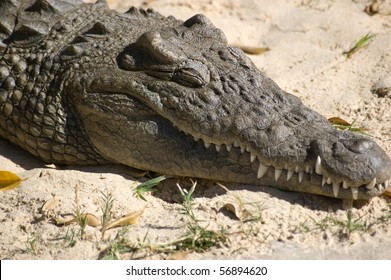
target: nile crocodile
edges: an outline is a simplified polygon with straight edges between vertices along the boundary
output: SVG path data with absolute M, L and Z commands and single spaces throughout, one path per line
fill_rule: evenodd
M 383 192 L 391 175 L 391 161 L 383 150 L 370 138 L 350 132 L 337 130 L 321 115 L 304 106 L 298 98 L 282 90 L 259 70 L 241 50 L 228 45 L 224 34 L 203 15 L 196 15 L 183 22 L 172 17 L 165 17 L 152 10 L 131 9 L 125 13 L 118 13 L 109 9 L 104 1 L 91 4 L 69 0 L 56 1 L 52 0 L 0 0 L 0 135 L 47 162 L 61 164 L 80 164 L 117 163 L 169 175 L 202 178 L 219 181 L 266 185 L 286 190 L 317 194 L 345 199 L 368 199 Z

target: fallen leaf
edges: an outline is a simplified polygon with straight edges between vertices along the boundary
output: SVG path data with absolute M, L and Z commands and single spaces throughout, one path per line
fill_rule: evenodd
M 15 188 L 19 186 L 21 182 L 21 180 L 18 176 L 11 172 L 7 171 L 0 171 L 0 191 L 4 192 Z
M 377 0 L 373 0 L 370 4 L 365 7 L 364 12 L 365 12 L 369 15 L 371 16 L 378 13 L 379 11 L 379 2 L 378 4 Z
M 101 225 L 101 220 L 99 218 L 92 214 L 88 213 L 86 214 L 81 214 L 81 218 L 87 220 L 87 225 L 94 227 L 102 226 Z
M 243 222 L 244 221 L 247 219 L 251 218 L 252 216 L 250 212 L 242 206 L 231 203 L 227 203 L 222 207 L 224 208 L 229 212 L 234 214 L 239 220 Z
M 341 118 L 337 117 L 332 117 L 328 119 L 329 122 L 334 125 L 339 125 L 346 126 L 348 127 L 352 125 L 350 123 L 346 121 Z
M 143 213 L 145 209 L 144 207 L 141 211 L 131 213 L 116 220 L 106 225 L 105 231 L 111 228 L 122 226 L 126 226 L 131 225 L 138 223 L 138 221 L 140 217 Z
M 54 219 L 56 225 L 61 225 L 63 226 L 78 222 L 78 219 L 72 214 L 66 214 L 62 216 L 60 216 Z M 94 215 L 89 213 L 86 214 L 81 214 L 79 218 L 80 219 L 86 219 L 87 226 L 88 225 L 94 227 L 100 226 L 101 224 L 101 220 Z
M 244 52 L 248 54 L 255 55 L 259 55 L 264 53 L 270 50 L 270 48 L 266 47 L 256 47 L 241 45 L 233 45 L 236 47 L 240 49 Z
M 46 213 L 51 210 L 52 210 L 58 205 L 59 201 L 60 200 L 55 197 L 52 198 L 45 202 L 41 209 L 41 213 L 45 214 Z
M 383 194 L 384 195 L 390 197 L 391 197 L 391 186 L 390 186 L 387 188 L 386 189 Z
M 55 218 L 54 219 L 56 225 L 62 225 L 60 226 L 68 225 L 72 223 L 76 222 L 75 216 L 72 214 L 64 214 L 66 215 L 59 216 Z

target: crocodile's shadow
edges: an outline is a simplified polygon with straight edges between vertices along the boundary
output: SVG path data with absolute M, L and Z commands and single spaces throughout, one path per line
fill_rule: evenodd
M 212 198 L 218 196 L 225 195 L 227 190 L 247 190 L 253 192 L 263 192 L 269 197 L 273 197 L 284 200 L 292 204 L 298 204 L 312 210 L 335 211 L 342 208 L 342 204 L 341 200 L 332 198 L 309 194 L 284 191 L 275 188 L 264 186 L 247 185 L 237 184 L 223 184 L 226 189 L 215 183 L 207 180 L 197 180 L 197 187 L 193 197 L 199 197 Z M 10 160 L 16 164 L 27 170 L 38 168 L 47 168 L 47 164 L 15 145 L 8 142 L 0 138 L 0 155 Z M 158 191 L 152 195 L 169 203 L 179 203 L 181 198 L 177 183 L 183 188 L 189 189 L 193 181 L 188 178 L 171 178 L 158 185 Z M 77 170 L 82 172 L 101 173 L 112 173 L 120 175 L 129 180 L 135 180 L 129 167 L 121 165 L 110 164 L 108 165 L 72 166 L 68 166 L 56 165 L 56 169 L 60 169 Z M 139 181 L 144 181 L 148 178 L 143 178 Z M 158 176 L 152 174 L 151 176 Z

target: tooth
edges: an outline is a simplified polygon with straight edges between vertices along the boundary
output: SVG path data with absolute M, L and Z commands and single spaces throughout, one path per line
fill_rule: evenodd
M 340 183 L 334 183 L 333 181 L 333 193 L 336 198 L 338 195 L 338 194 L 340 187 Z
M 196 142 L 200 140 L 200 138 L 198 138 L 194 137 L 194 141 Z
M 327 184 L 331 184 L 332 182 L 330 177 L 327 177 L 327 181 L 326 182 Z
M 251 159 L 250 157 L 251 163 L 255 160 L 256 156 L 252 154 L 251 155 Z
M 208 149 L 211 145 L 211 143 L 204 142 L 205 149 L 206 147 Z
M 299 172 L 299 183 L 301 183 L 303 178 L 304 172 Z
M 217 145 L 216 143 L 215 147 L 217 152 L 219 152 L 221 149 L 221 145 Z
M 325 176 L 323 176 L 322 179 L 322 187 L 325 185 L 327 180 Z
M 351 188 L 353 199 L 356 200 L 358 199 L 358 188 L 357 187 L 353 187 Z
M 288 170 L 287 173 L 287 181 L 289 181 L 293 175 L 293 171 Z
M 266 166 L 261 163 L 259 165 L 257 176 L 258 179 L 262 178 L 264 176 L 268 169 L 268 166 Z
M 342 185 L 343 189 L 348 189 L 348 185 L 346 181 L 344 179 Z M 352 191 L 353 191 L 353 190 L 352 189 Z
M 320 156 L 318 156 L 316 161 L 315 168 L 315 172 L 320 175 L 322 174 L 322 169 L 321 160 Z
M 306 173 L 310 173 L 310 169 L 309 165 L 306 165 L 306 170 L 305 168 Z
M 242 155 L 245 150 L 245 148 L 243 147 L 241 147 L 241 151 Z
M 246 147 L 246 151 L 249 152 L 250 152 L 250 151 L 249 147 Z
M 239 147 L 240 146 L 238 142 L 236 141 L 234 141 L 233 146 L 235 147 Z
M 384 183 L 384 188 L 387 188 L 389 184 L 389 180 L 386 180 Z
M 370 190 L 374 188 L 376 184 L 376 178 L 373 179 L 373 180 L 366 185 L 366 189 Z
M 280 177 L 282 173 L 282 169 L 277 169 L 276 167 L 275 172 L 275 181 L 277 181 Z
M 232 145 L 226 145 L 226 148 L 228 152 L 231 151 L 232 147 Z
M 299 172 L 299 168 L 297 164 L 295 167 L 295 172 L 298 173 Z

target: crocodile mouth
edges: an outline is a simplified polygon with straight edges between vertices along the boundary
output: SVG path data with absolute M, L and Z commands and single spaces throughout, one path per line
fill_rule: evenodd
M 265 185 L 269 184 L 281 189 L 286 190 L 298 191 L 301 186 L 304 187 L 303 192 L 318 194 L 343 199 L 351 199 L 355 200 L 362 199 L 367 199 L 382 194 L 389 184 L 390 178 L 383 180 L 378 179 L 375 177 L 369 181 L 359 185 L 355 184 L 350 185 L 347 180 L 342 179 L 328 172 L 322 163 L 322 157 L 319 155 L 314 157 L 314 160 L 302 163 L 287 163 L 283 166 L 280 164 L 274 164 L 269 160 L 265 161 L 247 146 L 242 145 L 237 141 L 227 144 L 218 144 L 203 140 L 202 138 L 194 137 L 190 133 L 183 131 L 174 125 L 178 129 L 186 135 L 192 137 L 194 141 L 202 144 L 207 151 L 215 149 L 217 153 L 239 153 L 244 157 L 248 156 L 248 159 L 252 165 L 258 166 L 254 175 L 260 184 L 265 179 Z M 311 189 L 307 187 L 310 183 Z

